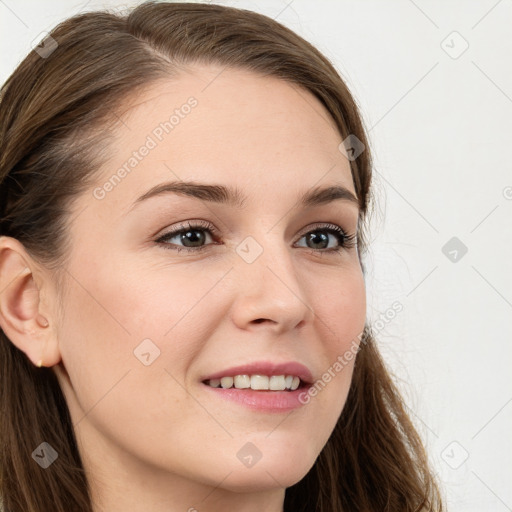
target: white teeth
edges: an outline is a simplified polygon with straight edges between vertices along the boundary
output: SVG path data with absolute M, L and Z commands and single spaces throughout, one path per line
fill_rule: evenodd
M 251 377 L 248 375 L 238 375 L 234 377 L 234 387 L 239 389 L 243 389 L 251 387 Z
M 220 384 L 222 388 L 231 388 L 233 385 L 233 377 L 222 377 L 220 380 Z
M 269 380 L 269 389 L 272 390 L 284 390 L 285 388 L 285 378 L 284 374 L 279 376 L 271 376 Z
M 251 389 L 258 390 L 268 390 L 269 388 L 269 377 L 261 375 L 252 375 L 251 378 Z
M 223 377 L 220 379 L 210 379 L 208 383 L 210 387 L 218 388 L 219 387 L 226 389 L 233 387 L 239 389 L 245 389 L 250 388 L 254 390 L 274 390 L 272 391 L 296 390 L 300 384 L 300 377 L 289 375 L 275 375 L 271 376 L 259 375 L 243 375 L 237 375 L 233 377 Z

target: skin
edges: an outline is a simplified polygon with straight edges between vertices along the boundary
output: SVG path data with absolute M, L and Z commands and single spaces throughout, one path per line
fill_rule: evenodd
M 208 395 L 199 380 L 210 373 L 255 360 L 299 361 L 307 366 L 317 380 L 351 345 L 364 328 L 366 305 L 364 281 L 356 247 L 330 253 L 307 245 L 306 233 L 321 230 L 316 223 L 333 223 L 350 235 L 357 230 L 358 206 L 343 199 L 305 209 L 295 204 L 302 193 L 313 187 L 340 184 L 355 193 L 348 161 L 337 148 L 342 139 L 327 111 L 311 93 L 278 79 L 237 70 L 195 66 L 176 79 L 156 83 L 132 99 L 116 129 L 111 156 L 95 186 L 102 186 L 170 113 L 194 96 L 199 103 L 127 176 L 100 200 L 93 197 L 93 188 L 75 199 L 70 219 L 72 246 L 64 289 L 57 290 L 54 278 L 26 253 L 22 245 L 12 238 L 0 237 L 1 325 L 12 342 L 35 364 L 41 358 L 56 373 L 69 406 L 82 457 L 91 482 L 96 511 L 282 511 L 285 489 L 304 478 L 328 439 L 343 408 L 351 380 L 354 360 L 350 361 L 307 406 L 285 413 L 260 412 Z M 129 211 L 136 198 L 156 184 L 174 179 L 236 186 L 247 198 L 243 210 L 176 194 L 165 194 L 148 199 Z M 188 219 L 210 222 L 218 231 L 204 243 L 220 242 L 194 254 L 165 248 L 164 244 L 184 247 L 178 236 L 158 244 L 155 240 Z M 249 235 L 264 249 L 255 262 L 247 263 L 234 249 Z M 161 353 L 148 367 L 133 355 L 138 344 L 149 337 Z M 260 460 L 248 469 L 236 454 L 249 441 L 263 454 Z M 335 235 L 330 234 L 329 247 L 340 246 Z

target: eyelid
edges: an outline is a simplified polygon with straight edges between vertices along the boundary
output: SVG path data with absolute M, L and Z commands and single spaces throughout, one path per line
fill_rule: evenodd
M 302 237 L 312 231 L 324 229 L 331 229 L 336 230 L 341 229 L 343 233 L 348 236 L 348 232 L 341 226 L 337 224 L 326 222 L 317 222 L 307 226 L 307 227 L 302 230 L 298 236 Z
M 217 236 L 220 236 L 220 232 L 217 230 L 213 224 L 207 221 L 199 219 L 191 219 L 177 224 L 172 227 L 156 237 L 158 239 L 165 238 L 171 235 L 175 236 L 177 234 L 183 231 L 196 229 L 200 228 L 202 229 L 211 231 L 211 233 Z

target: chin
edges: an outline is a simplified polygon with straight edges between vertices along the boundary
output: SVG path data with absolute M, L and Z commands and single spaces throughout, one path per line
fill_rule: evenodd
M 247 461 L 247 466 L 237 458 L 236 463 L 230 469 L 231 473 L 222 486 L 234 492 L 247 492 L 290 487 L 304 478 L 314 464 L 318 454 L 304 449 L 305 444 L 285 447 L 272 443 L 266 443 L 261 442 L 257 445 L 262 447 L 261 454 L 256 456 L 253 461 Z M 239 458 L 244 459 L 243 455 L 254 449 L 249 442 Z
M 310 465 L 292 466 L 290 464 L 284 465 L 283 463 L 275 464 L 264 464 L 260 461 L 257 465 L 251 468 L 238 468 L 231 473 L 222 484 L 223 488 L 232 492 L 239 493 L 244 493 L 264 491 L 275 489 L 287 488 L 292 486 L 304 478 L 313 465 L 314 461 Z

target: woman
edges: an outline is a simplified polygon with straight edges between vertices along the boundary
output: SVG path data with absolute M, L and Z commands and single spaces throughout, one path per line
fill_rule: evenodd
M 421 441 L 380 358 L 367 317 L 362 258 L 366 249 L 364 231 L 370 206 L 371 157 L 357 106 L 337 71 L 314 47 L 276 21 L 256 13 L 214 5 L 147 2 L 125 16 L 101 12 L 78 15 L 58 25 L 42 45 L 29 54 L 3 86 L 0 119 L 1 196 L 0 281 L 1 371 L 0 490 L 6 511 L 252 511 L 441 511 L 441 502 Z

